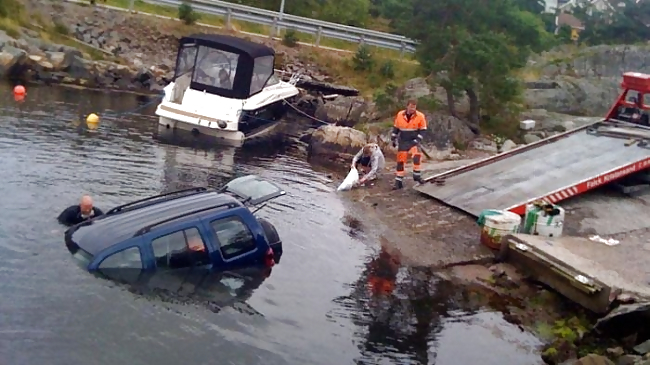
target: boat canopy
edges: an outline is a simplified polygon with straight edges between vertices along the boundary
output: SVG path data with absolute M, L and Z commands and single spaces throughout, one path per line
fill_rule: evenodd
M 194 34 L 181 38 L 177 56 L 174 79 L 185 77 L 191 77 L 190 88 L 196 90 L 236 99 L 246 99 L 260 92 L 274 74 L 274 65 L 275 53 L 273 49 L 264 45 L 232 36 L 213 34 Z

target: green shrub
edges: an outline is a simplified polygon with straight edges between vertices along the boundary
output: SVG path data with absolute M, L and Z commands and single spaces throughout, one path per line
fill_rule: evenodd
M 382 114 L 390 115 L 395 112 L 400 108 L 400 104 L 396 97 L 397 87 L 395 84 L 389 82 L 383 89 L 376 90 L 373 96 L 373 100 L 375 103 L 378 112 Z
M 283 36 L 282 40 L 282 44 L 288 47 L 296 47 L 298 44 L 299 39 L 297 33 L 294 29 L 287 29 Z
M 436 96 L 432 95 L 427 95 L 429 96 L 424 96 L 417 99 L 417 102 L 418 108 L 423 110 L 430 111 L 434 111 L 439 110 L 442 106 L 439 100 L 434 97 Z
M 354 70 L 359 71 L 371 71 L 374 67 L 375 62 L 372 54 L 368 46 L 364 45 L 360 45 L 352 60 Z
M 0 30 L 5 31 L 6 34 L 10 37 L 15 38 L 19 38 L 21 34 L 19 28 L 15 23 L 9 22 L 2 20 L 0 20 Z
M 381 66 L 379 70 L 380 74 L 384 77 L 388 79 L 392 79 L 395 75 L 395 66 L 393 61 L 391 60 L 386 60 Z
M 16 19 L 17 15 L 21 13 L 23 9 L 21 3 L 16 0 L 0 0 L 0 18 L 5 18 L 10 17 Z
M 183 21 L 187 25 L 191 25 L 195 23 L 200 17 L 200 15 L 194 11 L 190 4 L 184 2 L 179 6 L 178 11 L 178 16 L 179 20 Z
M 69 30 L 67 26 L 64 24 L 58 21 L 55 21 L 54 24 L 54 31 L 59 34 L 63 35 L 67 35 L 69 34 Z

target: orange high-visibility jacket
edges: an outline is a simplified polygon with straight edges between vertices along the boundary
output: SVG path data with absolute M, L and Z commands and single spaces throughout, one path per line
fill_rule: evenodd
M 427 129 L 427 124 L 426 119 L 423 113 L 417 111 L 409 117 L 406 113 L 406 109 L 398 112 L 395 118 L 391 137 L 398 140 L 399 148 L 400 151 L 407 151 L 421 141 L 423 132 Z

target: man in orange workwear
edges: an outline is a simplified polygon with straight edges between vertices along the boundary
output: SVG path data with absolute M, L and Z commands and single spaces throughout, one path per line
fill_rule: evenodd
M 405 165 L 408 159 L 408 155 L 411 155 L 413 162 L 413 177 L 416 182 L 421 182 L 421 165 L 422 155 L 419 149 L 420 143 L 423 137 L 422 134 L 427 128 L 427 123 L 424 114 L 416 110 L 416 101 L 409 99 L 406 109 L 397 113 L 395 119 L 391 137 L 393 147 L 397 147 L 397 163 L 394 189 L 399 189 L 403 188 L 403 179 L 405 175 Z

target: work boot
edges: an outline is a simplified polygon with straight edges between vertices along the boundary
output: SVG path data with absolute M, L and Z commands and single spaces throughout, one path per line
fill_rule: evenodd
M 401 179 L 397 179 L 396 178 L 395 183 L 392 189 L 393 190 L 398 190 L 403 188 L 403 181 Z
M 417 183 L 422 183 L 423 181 L 421 175 L 418 173 L 414 173 L 413 176 L 413 180 Z

